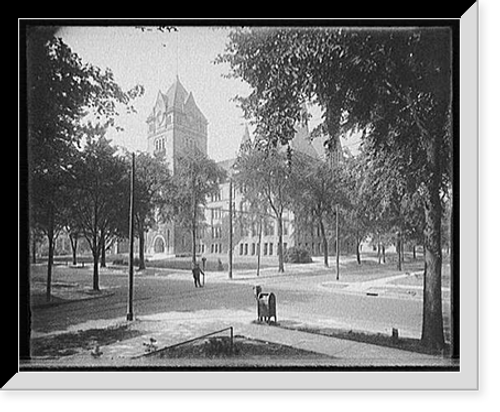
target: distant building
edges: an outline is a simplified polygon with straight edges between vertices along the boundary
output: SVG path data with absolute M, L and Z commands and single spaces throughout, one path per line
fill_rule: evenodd
M 185 89 L 178 77 L 165 93 L 159 91 L 152 109 L 146 120 L 147 126 L 147 152 L 152 155 L 161 155 L 168 162 L 171 172 L 175 175 L 182 153 L 196 149 L 207 155 L 208 140 L 207 131 L 208 121 L 196 103 L 193 94 Z M 278 235 L 276 219 L 270 214 L 261 217 L 250 214 L 241 191 L 233 186 L 233 256 L 256 256 L 260 250 L 261 256 L 274 256 L 278 254 Z M 205 208 L 204 222 L 199 225 L 197 248 L 196 254 L 204 256 L 227 255 L 229 246 L 229 179 L 220 184 L 219 191 L 208 199 Z M 145 253 L 150 256 L 190 256 L 192 244 L 190 231 L 173 222 L 156 224 L 146 233 Z M 298 226 L 291 211 L 285 211 L 283 218 L 283 245 L 285 250 L 293 245 L 308 249 L 312 255 L 322 254 L 322 245 L 318 227 L 312 222 L 303 222 Z M 295 153 L 299 152 L 305 156 L 326 160 L 325 153 L 320 154 L 311 142 L 308 128 L 305 124 L 297 128 L 297 133 L 290 145 Z M 55 254 L 71 254 L 71 248 L 68 235 L 65 231 L 57 239 L 55 246 Z M 125 238 L 114 242 L 112 253 L 128 253 L 128 242 Z M 231 175 L 236 158 L 219 161 L 218 165 Z M 89 249 L 87 243 L 79 239 L 77 253 L 88 253 Z M 247 127 L 246 128 L 240 145 L 253 144 Z M 45 239 L 41 242 L 38 254 L 46 254 L 47 244 Z M 138 254 L 138 242 L 134 243 L 134 250 Z M 329 244 L 333 245 L 333 239 L 329 238 Z
M 188 93 L 177 77 L 165 94 L 159 91 L 153 108 L 147 119 L 147 153 L 162 155 L 167 161 L 172 173 L 176 172 L 181 154 L 196 148 L 207 155 L 207 120 L 196 104 L 192 93 Z M 164 223 L 149 231 L 146 240 L 146 254 L 181 255 L 188 255 L 191 250 L 191 243 L 189 231 L 174 223 Z M 200 249 L 199 253 L 205 253 L 204 249 Z
M 207 120 L 197 105 L 191 92 L 187 92 L 178 77 L 165 94 L 159 91 L 153 108 L 147 119 L 148 154 L 162 154 L 170 165 L 171 171 L 175 174 L 179 157 L 184 151 L 196 148 L 207 155 Z M 278 237 L 276 220 L 269 216 L 261 220 L 250 217 L 242 193 L 233 186 L 233 252 L 235 256 L 255 256 L 261 246 L 261 256 L 272 256 L 278 254 Z M 229 193 L 230 185 L 228 180 L 220 185 L 218 192 L 208 200 L 205 209 L 205 222 L 199 227 L 197 255 L 227 255 L 229 245 Z M 191 255 L 191 240 L 189 231 L 173 223 L 167 223 L 158 225 L 148 232 L 146 242 L 146 254 L 172 256 Z M 309 249 L 312 254 L 322 254 L 322 246 L 318 228 L 310 224 L 307 231 L 294 230 L 293 213 L 289 211 L 284 213 L 283 232 L 283 241 L 284 249 L 296 245 Z M 292 149 L 312 158 L 318 158 L 319 154 L 311 143 L 307 123 L 298 128 L 297 134 L 291 142 Z M 236 159 L 228 159 L 217 163 L 230 174 Z M 241 141 L 243 145 L 252 142 L 247 127 Z

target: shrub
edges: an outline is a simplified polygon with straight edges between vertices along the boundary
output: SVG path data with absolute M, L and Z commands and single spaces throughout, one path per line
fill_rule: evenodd
M 290 263 L 312 263 L 312 259 L 308 250 L 302 248 L 296 247 L 291 247 L 286 250 L 286 252 L 284 258 L 285 258 L 285 262 Z

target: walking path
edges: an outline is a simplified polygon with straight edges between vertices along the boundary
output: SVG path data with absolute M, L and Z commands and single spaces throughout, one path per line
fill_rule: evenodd
M 374 345 L 346 340 L 264 324 L 254 324 L 255 310 L 240 310 L 218 309 L 216 310 L 203 310 L 191 312 L 169 312 L 145 316 L 128 323 L 130 330 L 140 331 L 140 336 L 98 348 L 103 355 L 96 357 L 92 356 L 91 351 L 82 349 L 80 353 L 55 360 L 49 360 L 38 362 L 42 365 L 52 364 L 60 366 L 97 367 L 120 365 L 155 365 L 155 366 L 184 364 L 186 360 L 160 360 L 153 358 L 143 358 L 147 351 L 147 344 L 153 339 L 157 350 L 232 326 L 235 335 L 241 335 L 247 338 L 290 346 L 295 348 L 312 352 L 331 358 L 331 360 L 323 359 L 320 364 L 335 366 L 449 366 L 453 365 L 449 359 Z M 101 326 L 116 327 L 127 323 L 122 318 L 100 322 Z M 74 330 L 85 328 L 83 324 L 74 326 Z

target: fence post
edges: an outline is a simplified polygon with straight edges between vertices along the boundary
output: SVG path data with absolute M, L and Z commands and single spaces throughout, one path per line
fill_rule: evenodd
M 231 355 L 233 355 L 234 351 L 234 345 L 233 341 L 234 337 L 233 331 L 233 327 L 231 325 L 230 330 L 230 334 L 231 350 Z

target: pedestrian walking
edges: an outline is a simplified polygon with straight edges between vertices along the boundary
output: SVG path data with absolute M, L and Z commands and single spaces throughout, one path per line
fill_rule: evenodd
M 202 275 L 205 276 L 204 272 L 201 270 L 198 263 L 194 263 L 192 270 L 192 271 L 194 282 L 195 287 L 202 287 L 201 283 L 200 282 L 200 274 L 204 274 Z

